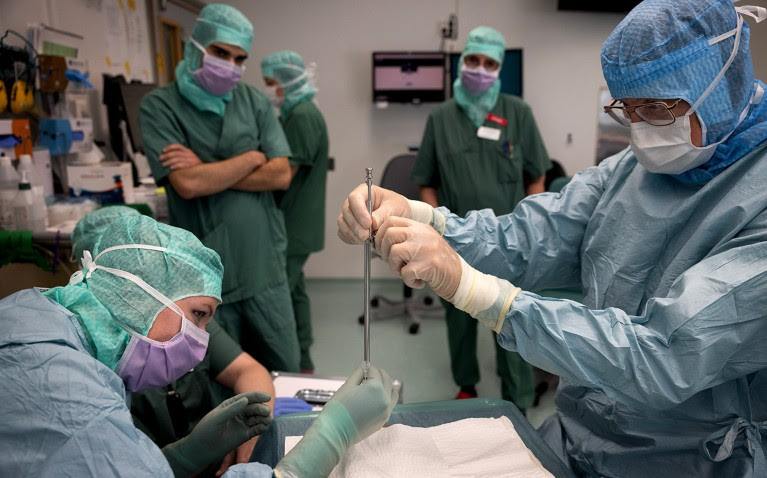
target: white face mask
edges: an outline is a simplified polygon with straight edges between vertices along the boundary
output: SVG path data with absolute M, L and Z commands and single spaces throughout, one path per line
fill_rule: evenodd
M 273 106 L 279 109 L 284 101 L 284 97 L 278 96 L 277 91 L 279 87 L 278 85 L 273 85 L 271 86 L 265 86 L 264 89 L 265 92 L 270 99 Z
M 719 143 L 715 143 L 704 147 L 697 147 L 691 143 L 691 130 L 690 115 L 687 114 L 681 118 L 677 118 L 675 122 L 669 125 L 661 126 L 655 126 L 645 122 L 631 123 L 631 146 L 640 164 L 652 173 L 673 174 L 678 174 L 706 163 L 713 155 Z
M 638 162 L 650 172 L 668 174 L 679 174 L 705 164 L 713 155 L 717 146 L 727 139 L 731 133 L 727 135 L 719 141 L 700 148 L 692 144 L 690 117 L 700 105 L 709 95 L 721 80 L 737 54 L 742 29 L 743 17 L 738 14 L 736 28 L 731 31 L 710 40 L 709 46 L 735 35 L 733 50 L 727 61 L 714 79 L 698 99 L 683 116 L 670 125 L 660 126 L 655 126 L 645 122 L 631 123 L 631 147 L 637 158 Z M 739 117 L 738 125 L 746 118 L 751 103 L 748 104 Z M 740 13 L 750 15 L 750 12 L 740 8 L 735 8 Z M 702 131 L 702 138 L 705 138 L 705 126 L 701 119 Z

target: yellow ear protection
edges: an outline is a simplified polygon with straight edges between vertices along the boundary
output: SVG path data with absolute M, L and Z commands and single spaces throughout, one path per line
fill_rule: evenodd
M 25 113 L 31 110 L 35 105 L 34 94 L 34 83 L 37 55 L 33 47 L 25 37 L 12 30 L 6 30 L 5 34 L 0 38 L 0 49 L 5 57 L 3 78 L 0 78 L 0 112 L 4 111 L 10 102 L 10 111 L 15 114 Z M 23 40 L 28 46 L 32 53 L 19 48 L 4 44 L 4 40 L 10 33 Z M 15 80 L 9 93 L 4 82 L 9 82 Z M 20 73 L 17 69 L 18 64 L 23 64 L 24 67 Z M 34 52 L 34 58 L 31 57 Z
M 33 88 L 25 81 L 21 79 L 17 79 L 13 85 L 11 93 L 11 113 L 18 114 L 28 112 L 34 105 L 34 97 Z
M 8 97 L 4 82 L 0 79 L 0 113 L 2 113 L 7 108 L 8 102 Z

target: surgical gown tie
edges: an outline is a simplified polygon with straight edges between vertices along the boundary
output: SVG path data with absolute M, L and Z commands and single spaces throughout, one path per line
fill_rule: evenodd
M 713 461 L 718 462 L 724 461 L 731 456 L 736 444 L 738 437 L 744 434 L 749 453 L 754 460 L 753 465 L 754 471 L 767 469 L 767 463 L 762 446 L 762 433 L 767 433 L 767 421 L 757 422 L 751 422 L 739 417 L 730 426 L 726 426 L 711 434 L 701 442 L 701 448 L 706 457 Z M 712 451 L 717 451 L 713 457 Z

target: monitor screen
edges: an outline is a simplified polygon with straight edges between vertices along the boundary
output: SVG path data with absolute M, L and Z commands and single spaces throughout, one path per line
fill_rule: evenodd
M 396 102 L 407 103 L 440 102 L 445 100 L 445 53 L 439 52 L 373 52 L 372 57 L 373 102 Z
M 499 77 L 501 80 L 501 92 L 522 97 L 522 71 L 523 49 L 506 49 L 503 63 Z M 450 53 L 451 90 L 451 94 L 453 85 L 460 72 L 460 67 L 458 63 L 461 53 Z
M 558 0 L 558 10 L 568 10 L 594 12 L 627 13 L 640 3 L 640 0 L 613 0 L 608 2 L 604 1 L 582 0 Z

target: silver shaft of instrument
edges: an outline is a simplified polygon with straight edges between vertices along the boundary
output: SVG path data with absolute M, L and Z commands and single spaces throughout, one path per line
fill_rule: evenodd
M 363 375 L 367 380 L 370 363 L 370 293 L 371 265 L 372 246 L 373 248 L 372 222 L 368 238 L 364 244 L 364 338 Z M 372 216 L 372 168 L 366 168 L 366 182 L 368 191 L 367 202 L 368 211 Z

